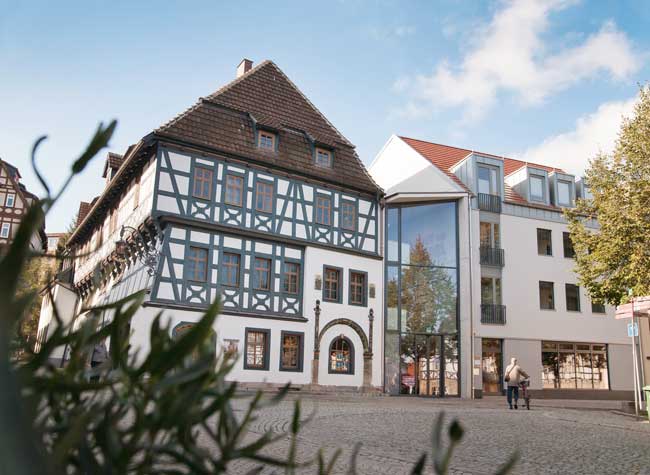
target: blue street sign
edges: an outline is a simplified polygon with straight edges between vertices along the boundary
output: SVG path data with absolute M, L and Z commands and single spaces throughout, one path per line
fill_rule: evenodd
M 627 333 L 628 337 L 637 337 L 638 335 L 638 325 L 635 321 L 634 323 L 628 323 L 627 326 Z

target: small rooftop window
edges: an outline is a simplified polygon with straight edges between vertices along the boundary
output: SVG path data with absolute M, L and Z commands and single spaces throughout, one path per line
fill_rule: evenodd
M 277 140 L 276 134 L 270 132 L 264 131 L 260 131 L 258 134 L 258 147 L 262 149 L 271 150 L 275 150 L 276 138 Z
M 315 161 L 316 165 L 321 167 L 332 168 L 332 153 L 331 151 L 319 148 L 316 148 L 315 153 Z
M 543 176 L 531 174 L 529 179 L 530 185 L 530 199 L 535 201 L 545 202 L 545 195 L 544 191 L 545 187 L 545 179 Z

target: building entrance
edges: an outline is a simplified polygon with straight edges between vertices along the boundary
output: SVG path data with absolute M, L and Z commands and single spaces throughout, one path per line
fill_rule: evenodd
M 482 389 L 484 394 L 501 394 L 503 389 L 502 382 L 503 364 L 502 341 L 499 339 L 482 339 Z

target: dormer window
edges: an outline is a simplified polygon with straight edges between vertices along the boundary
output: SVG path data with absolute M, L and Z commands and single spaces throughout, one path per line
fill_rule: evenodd
M 545 177 L 538 175 L 531 174 L 529 179 L 530 189 L 530 197 L 531 201 L 546 202 L 545 193 Z
M 498 171 L 496 168 L 487 166 L 482 166 L 478 165 L 478 189 L 479 193 L 493 195 L 499 195 L 499 190 L 497 184 L 497 175 Z
M 316 148 L 315 153 L 315 162 L 317 166 L 328 168 L 332 168 L 332 152 L 321 148 Z
M 260 131 L 258 134 L 258 147 L 267 150 L 274 151 L 276 147 L 276 138 L 277 140 L 276 134 L 270 132 L 264 131 Z
M 571 191 L 571 183 L 567 181 L 558 180 L 557 184 L 558 194 L 558 205 L 568 207 L 572 206 Z

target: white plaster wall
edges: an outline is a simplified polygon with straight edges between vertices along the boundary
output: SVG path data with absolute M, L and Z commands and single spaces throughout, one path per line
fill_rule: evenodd
M 228 379 L 241 382 L 264 382 L 282 384 L 289 382 L 296 384 L 309 384 L 311 376 L 311 360 L 310 356 L 313 340 L 309 331 L 310 325 L 306 323 L 228 315 L 219 315 L 213 327 L 217 336 L 218 351 L 222 351 L 227 345 L 226 340 L 238 340 L 238 360 Z M 270 351 L 269 370 L 245 370 L 243 366 L 245 335 L 246 328 L 257 328 L 270 330 Z M 279 370 L 280 357 L 281 333 L 283 331 L 305 332 L 303 373 L 282 371 Z M 131 338 L 132 351 L 139 351 L 140 358 L 144 358 L 150 349 L 149 340 L 149 328 L 155 317 L 161 309 L 154 307 L 145 307 L 139 311 L 133 320 L 132 325 L 133 332 Z M 202 317 L 202 312 L 171 309 L 163 311 L 162 325 L 169 323 L 172 330 L 179 322 L 196 322 Z
M 140 181 L 140 187 L 137 208 L 134 209 L 134 201 L 135 187 L 131 186 L 121 197 L 118 209 L 118 213 L 115 231 L 110 234 L 110 215 L 106 215 L 103 225 L 102 245 L 85 259 L 81 258 L 76 258 L 75 284 L 87 276 L 95 267 L 98 263 L 112 253 L 115 247 L 115 243 L 119 238 L 120 229 L 123 225 L 137 228 L 152 212 L 153 195 L 156 165 L 155 157 L 153 157 L 145 166 Z M 96 231 L 92 238 L 90 250 L 94 249 L 98 233 Z
M 474 246 L 470 244 L 470 237 L 472 230 L 470 223 L 472 212 L 468 209 L 469 201 L 469 196 L 458 200 L 458 228 L 459 250 L 459 308 L 460 340 L 461 398 L 471 398 L 473 393 L 472 383 L 473 379 L 472 341 L 473 331 L 472 310 L 474 306 L 475 298 L 468 297 L 475 294 L 473 282 L 472 265 Z M 472 238 L 471 243 L 477 242 Z
M 615 390 L 634 390 L 634 385 L 632 347 L 631 345 L 610 344 L 608 347 L 608 363 L 610 374 L 610 389 Z
M 480 325 L 480 306 L 476 314 L 477 329 L 479 336 L 499 338 L 529 338 L 575 342 L 630 344 L 626 335 L 626 322 L 614 319 L 614 307 L 606 306 L 607 314 L 592 314 L 591 303 L 584 289 L 580 288 L 581 297 L 580 312 L 566 311 L 565 283 L 577 283 L 577 277 L 573 271 L 574 261 L 564 257 L 562 235 L 567 229 L 566 224 L 512 216 L 503 214 L 500 218 L 502 247 L 505 252 L 505 266 L 502 270 L 502 283 L 503 303 L 507 308 L 507 325 Z M 541 310 L 539 302 L 539 281 L 554 282 L 555 310 Z M 537 250 L 537 228 L 551 229 L 553 256 L 539 256 Z M 476 284 L 480 290 L 480 275 L 476 275 Z
M 375 181 L 386 191 L 398 184 L 424 170 L 433 166 L 412 148 L 396 135 L 392 135 L 368 168 L 368 170 Z M 430 186 L 425 190 L 427 191 L 434 189 Z
M 531 382 L 531 389 L 542 389 L 542 373 L 541 350 L 541 340 L 514 339 L 505 339 L 503 343 L 503 372 L 509 364 L 512 357 L 517 358 L 519 366 L 530 376 Z
M 54 305 L 56 305 L 56 310 L 64 325 L 69 324 L 72 320 L 75 314 L 75 309 L 77 301 L 77 296 L 73 291 L 59 284 L 55 284 L 51 289 L 51 291 L 46 293 L 43 298 L 39 317 L 38 330 L 39 334 L 41 329 L 49 325 L 47 333 L 44 337 L 46 339 L 53 333 L 57 326 L 56 320 L 54 316 Z M 61 358 L 63 355 L 64 348 L 60 347 L 52 352 L 52 358 Z M 37 351 L 41 348 L 39 344 Z
M 321 300 L 320 330 L 333 319 L 345 318 L 356 321 L 369 338 L 369 310 L 373 308 L 375 316 L 373 326 L 373 363 L 372 386 L 382 387 L 383 357 L 383 348 L 381 343 L 383 339 L 383 261 L 361 256 L 312 247 L 305 249 L 303 305 L 305 315 L 310 321 L 309 325 L 313 328 L 313 310 L 316 300 Z M 315 290 L 315 275 L 323 276 L 323 265 L 339 267 L 343 269 L 343 291 L 341 304 L 322 301 L 322 290 Z M 349 269 L 367 272 L 369 285 L 375 284 L 375 298 L 369 298 L 367 307 L 348 305 L 349 277 Z M 321 342 L 321 366 L 326 358 L 333 335 L 348 334 L 344 330 L 349 329 L 356 338 L 356 333 L 348 326 L 337 325 L 331 329 L 335 332 L 325 334 Z M 320 368 L 318 381 L 322 384 L 333 384 L 350 385 L 351 377 L 344 375 L 327 375 L 327 369 Z M 359 339 L 350 338 L 355 346 L 355 354 L 357 358 L 363 355 L 363 348 Z M 355 376 L 362 378 L 363 372 L 362 359 L 360 364 L 355 365 Z

